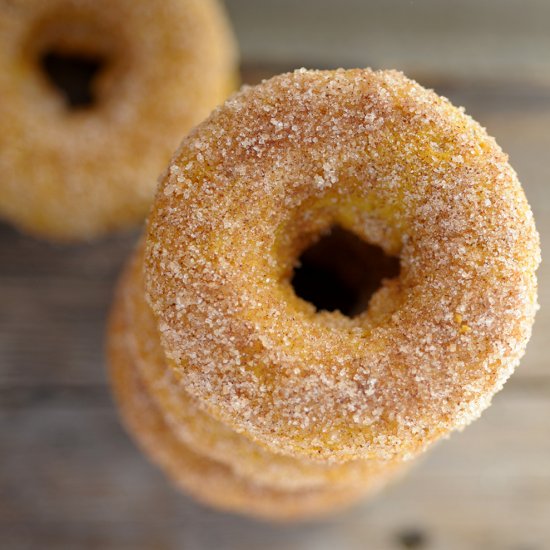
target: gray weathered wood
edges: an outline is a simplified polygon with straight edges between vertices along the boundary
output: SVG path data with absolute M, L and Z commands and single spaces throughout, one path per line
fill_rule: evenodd
M 275 63 L 295 61 L 300 65 L 320 68 L 355 67 L 394 68 L 418 74 L 521 82 L 525 79 L 550 83 L 550 3 L 546 0 L 226 0 L 246 62 Z

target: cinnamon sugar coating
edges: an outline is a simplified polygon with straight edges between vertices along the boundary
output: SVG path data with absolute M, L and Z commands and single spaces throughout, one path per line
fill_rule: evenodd
M 313 460 L 342 462 L 358 459 L 386 460 L 416 455 L 433 441 L 469 423 L 481 413 L 517 365 L 527 343 L 537 306 L 535 273 L 541 254 L 531 211 L 506 155 L 480 125 L 441 97 L 394 71 L 349 70 L 327 71 L 298 71 L 271 79 L 233 96 L 185 139 L 161 181 L 147 227 L 145 274 L 147 298 L 158 321 L 162 343 L 175 376 L 209 414 L 273 452 Z M 338 312 L 316 312 L 314 307 L 296 296 L 289 281 L 301 251 L 335 223 L 401 258 L 401 276 L 382 285 L 363 314 L 350 319 Z
M 201 120 L 233 90 L 236 78 L 236 46 L 223 10 L 217 0 L 153 0 L 137 3 L 132 0 L 0 0 L 0 203 L 0 216 L 27 232 L 53 240 L 70 241 L 89 239 L 134 225 L 145 217 L 154 193 L 157 178 L 185 133 Z M 104 64 L 90 85 L 96 102 L 85 108 L 68 108 L 64 96 L 48 78 L 41 66 L 43 57 L 50 54 L 100 60 Z
M 179 438 L 163 412 L 136 368 L 134 346 L 127 337 L 129 328 L 123 307 L 115 307 L 111 320 L 109 345 L 110 371 L 113 389 L 126 425 L 144 450 L 167 474 L 173 481 L 199 501 L 220 509 L 276 521 L 293 521 L 316 518 L 349 506 L 367 494 L 371 494 L 380 488 L 388 478 L 394 477 L 394 472 L 389 470 L 353 486 L 340 487 L 331 486 L 293 490 L 289 490 L 257 484 L 234 471 L 231 467 L 202 455 Z

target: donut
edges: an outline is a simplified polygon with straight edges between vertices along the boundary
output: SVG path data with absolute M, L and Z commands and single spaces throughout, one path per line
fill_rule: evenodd
M 382 487 L 388 478 L 395 477 L 390 469 L 358 485 L 342 487 L 322 487 L 288 491 L 256 484 L 238 475 L 228 466 L 203 456 L 181 441 L 167 422 L 165 416 L 152 397 L 136 368 L 128 340 L 122 337 L 109 339 L 110 372 L 113 390 L 127 428 L 143 449 L 167 474 L 176 484 L 200 502 L 218 509 L 274 521 L 293 521 L 314 519 L 350 506 L 367 494 L 373 494 Z M 115 308 L 111 320 L 111 333 L 115 335 L 126 332 L 127 325 L 122 308 Z
M 86 240 L 129 227 L 144 219 L 153 196 L 157 178 L 185 133 L 224 100 L 236 82 L 236 46 L 222 7 L 216 0 L 155 0 L 138 4 L 130 0 L 15 0 L 0 2 L 0 176 L 0 217 L 31 234 L 56 241 Z
M 506 155 L 480 125 L 450 102 L 395 71 L 350 70 L 310 71 L 303 69 L 242 89 L 185 138 L 160 182 L 147 225 L 144 273 L 146 297 L 155 317 L 168 364 L 175 377 L 211 416 L 274 453 L 321 462 L 404 459 L 415 456 L 435 441 L 477 418 L 517 366 L 529 339 L 537 305 L 536 269 L 540 260 L 539 240 L 530 207 Z M 355 315 L 320 310 L 296 294 L 291 281 L 301 255 L 335 227 L 378 247 L 399 261 L 399 275 L 383 281 L 362 312 Z
M 201 409 L 199 405 L 176 380 L 167 366 L 155 321 L 144 296 L 143 273 L 143 253 L 141 245 L 122 276 L 113 307 L 113 318 L 120 318 L 108 334 L 114 348 L 120 340 L 124 342 L 126 362 L 130 364 L 139 376 L 151 399 L 162 412 L 166 422 L 177 439 L 197 453 L 228 467 L 238 476 L 249 480 L 256 485 L 291 491 L 329 487 L 360 487 L 373 484 L 375 479 L 386 480 L 404 470 L 408 464 L 398 462 L 372 461 L 354 461 L 343 464 L 324 464 L 271 453 L 213 418 Z M 117 354 L 110 363 L 117 363 Z

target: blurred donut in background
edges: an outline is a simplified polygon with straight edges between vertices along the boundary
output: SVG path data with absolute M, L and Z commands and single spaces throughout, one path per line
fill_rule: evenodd
M 223 8 L 216 0 L 150 0 L 146 2 L 94 0 L 0 0 L 0 194 L 0 216 L 23 231 L 54 241 L 88 240 L 138 224 L 147 212 L 159 175 L 182 138 L 234 89 L 237 81 L 237 58 L 235 41 Z

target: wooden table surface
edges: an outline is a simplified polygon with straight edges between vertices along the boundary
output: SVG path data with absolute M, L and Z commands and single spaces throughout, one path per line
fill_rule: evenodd
M 541 308 L 529 348 L 521 366 L 482 418 L 466 430 L 434 448 L 405 479 L 374 500 L 321 523 L 286 527 L 274 526 L 208 510 L 176 491 L 156 468 L 150 465 L 121 428 L 106 385 L 103 350 L 104 324 L 115 280 L 137 234 L 115 237 L 92 245 L 60 247 L 38 242 L 2 225 L 0 229 L 0 549 L 15 549 L 204 549 L 322 550 L 327 549 L 426 549 L 541 550 L 550 548 L 550 375 L 546 345 L 550 326 L 550 272 L 544 263 L 539 271 Z M 550 87 L 540 82 L 496 84 L 491 80 L 444 77 L 420 80 L 460 104 L 489 129 L 512 158 L 534 210 L 544 249 L 550 247 Z M 286 67 L 248 68 L 243 79 L 252 82 Z

